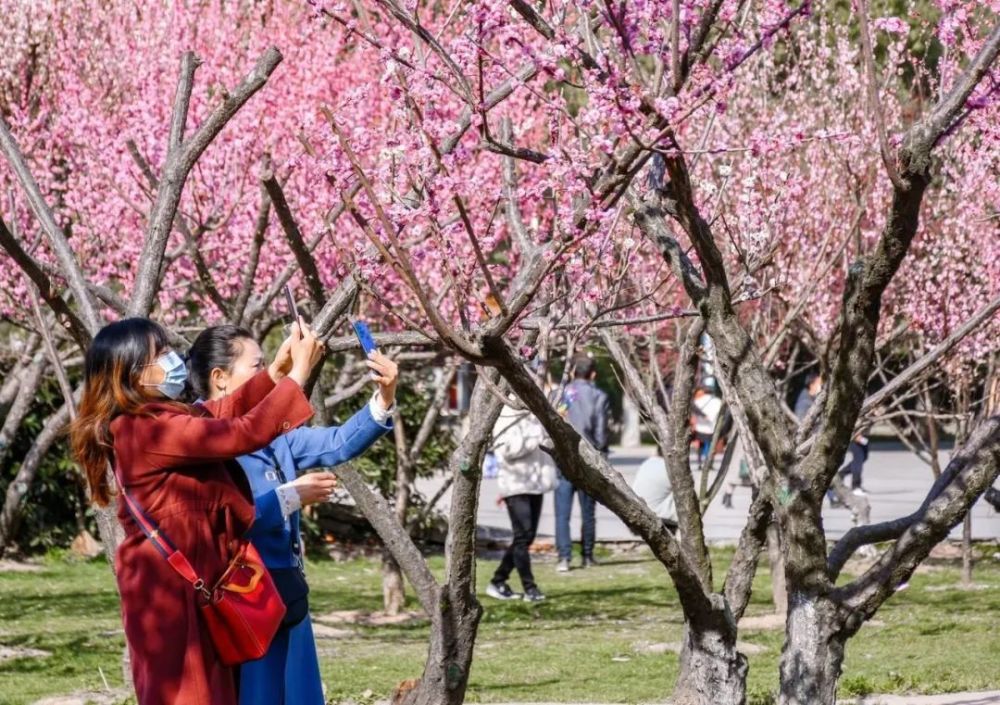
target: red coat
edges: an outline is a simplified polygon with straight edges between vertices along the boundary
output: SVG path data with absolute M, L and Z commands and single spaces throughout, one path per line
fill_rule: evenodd
M 150 405 L 155 416 L 121 416 L 111 421 L 116 467 L 127 489 L 168 538 L 186 555 L 198 573 L 209 584 L 215 583 L 231 559 L 235 541 L 245 533 L 254 519 L 253 500 L 244 474 L 233 459 L 264 446 L 283 433 L 311 418 L 312 409 L 298 384 L 288 378 L 275 385 L 264 370 L 222 401 L 185 409 L 165 404 Z M 133 676 L 139 705 L 237 705 L 233 669 L 221 665 L 199 614 L 194 588 L 178 575 L 145 537 L 121 501 L 117 512 L 126 534 L 116 556 L 116 575 L 121 597 L 124 628 L 131 655 Z

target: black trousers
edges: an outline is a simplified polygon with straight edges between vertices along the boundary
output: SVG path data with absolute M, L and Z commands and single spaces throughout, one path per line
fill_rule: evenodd
M 495 572 L 492 580 L 496 583 L 507 581 L 512 571 L 516 568 L 524 590 L 528 590 L 536 586 L 531 569 L 529 548 L 537 533 L 544 495 L 537 494 L 520 494 L 506 497 L 504 501 L 511 521 L 513 540 L 506 550 L 499 566 Z
M 849 446 L 849 453 L 852 459 L 837 472 L 842 478 L 849 474 L 852 476 L 852 488 L 860 488 L 862 485 L 862 474 L 864 463 L 867 458 L 868 452 L 866 447 L 856 442 L 852 441 Z

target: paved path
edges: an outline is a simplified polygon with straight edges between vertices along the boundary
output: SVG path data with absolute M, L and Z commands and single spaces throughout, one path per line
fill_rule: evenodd
M 864 470 L 864 484 L 869 494 L 873 523 L 907 515 L 918 508 L 933 480 L 930 468 L 907 451 L 888 446 L 873 448 Z M 750 501 L 750 488 L 736 487 L 732 509 L 723 508 L 718 497 L 709 509 L 705 523 L 707 538 L 713 542 L 736 542 L 744 523 Z M 498 494 L 496 480 L 486 479 L 483 483 L 479 506 L 478 519 L 481 526 L 509 531 L 509 519 L 503 506 L 496 503 Z M 633 448 L 613 448 L 610 457 L 613 465 L 629 482 L 633 479 L 639 464 L 654 451 L 652 445 Z M 979 501 L 973 508 L 973 537 L 978 538 L 1000 538 L 1000 516 L 985 501 Z M 615 541 L 635 539 L 631 533 L 611 511 L 599 505 L 597 509 L 597 540 Z M 823 513 L 827 536 L 834 540 L 851 528 L 851 513 L 845 509 L 831 509 L 827 506 Z M 554 535 L 554 506 L 551 493 L 545 500 L 539 533 L 544 538 Z M 427 496 L 433 495 L 441 480 L 418 480 L 417 487 Z M 578 507 L 574 507 L 574 537 L 579 533 Z M 956 538 L 961 537 L 961 524 L 951 535 Z M 442 501 L 441 508 L 447 508 L 447 495 Z M 942 467 L 947 463 L 947 457 L 942 456 Z
M 857 705 L 1000 705 L 1000 691 L 992 691 L 988 692 L 970 692 L 923 696 L 868 696 L 857 701 Z M 849 700 L 845 703 L 854 703 L 855 701 Z
M 842 705 L 1000 705 L 1000 691 L 988 692 L 967 692 L 925 696 L 887 695 L 872 695 L 857 699 L 844 699 L 837 701 Z M 566 703 L 506 703 L 497 705 L 569 705 Z M 658 705 L 670 705 L 667 701 Z M 578 705 L 600 705 L 598 704 L 574 704 Z

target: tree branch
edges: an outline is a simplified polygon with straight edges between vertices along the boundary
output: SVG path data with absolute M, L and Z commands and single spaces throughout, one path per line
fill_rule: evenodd
M 895 188 L 905 188 L 896 167 L 895 158 L 891 151 L 886 133 L 885 118 L 881 103 L 879 99 L 875 62 L 870 34 L 868 5 L 866 0 L 857 0 L 857 6 L 863 62 L 866 75 L 866 93 L 869 109 L 874 119 L 878 141 L 883 162 L 890 180 Z
M 91 335 L 86 326 L 69 307 L 56 290 L 50 278 L 41 268 L 31 255 L 27 253 L 7 227 L 4 221 L 0 217 L 0 245 L 38 290 L 39 294 L 54 313 L 61 326 L 67 331 L 83 351 L 90 347 Z
M 318 308 L 322 307 L 325 297 L 323 287 L 315 260 L 312 255 L 304 240 L 286 199 L 282 188 L 272 172 L 268 170 L 262 176 L 262 182 L 273 205 L 279 221 L 286 235 L 290 247 L 302 272 L 312 301 Z
M 0 147 L 22 187 L 31 208 L 48 238 L 79 308 L 83 325 L 90 337 L 96 334 L 101 324 L 87 286 L 86 278 L 62 229 L 57 225 L 54 215 L 45 201 L 5 120 L 0 115 Z M 48 288 L 39 286 L 43 291 Z
M 866 619 L 870 618 L 901 583 L 905 582 L 934 546 L 946 537 L 951 529 L 961 521 L 971 506 L 986 489 L 990 487 L 1000 473 L 1000 416 L 995 416 L 981 423 L 963 447 L 955 454 L 918 512 L 919 516 L 907 525 L 897 540 L 864 575 L 834 593 L 835 599 L 854 610 L 846 626 L 852 632 L 857 630 Z M 865 532 L 861 529 L 841 539 L 844 546 L 837 554 L 837 563 L 841 563 L 851 544 L 856 543 Z M 876 530 L 888 533 L 884 525 L 876 525 L 876 529 L 868 528 L 870 537 Z
M 690 447 L 689 436 L 689 423 L 692 394 L 699 361 L 698 342 L 703 326 L 700 321 L 689 328 L 678 356 L 669 416 L 642 380 L 641 375 L 613 335 L 606 331 L 599 332 L 602 342 L 622 374 L 622 380 L 627 391 L 655 426 L 662 445 L 667 470 L 676 504 L 681 544 L 698 573 L 705 591 L 712 591 L 712 571 L 710 557 L 705 541 L 701 510 L 689 462 Z
M 882 404 L 890 397 L 905 386 L 913 381 L 930 368 L 942 357 L 946 355 L 960 342 L 983 323 L 989 320 L 1000 308 L 1000 296 L 997 296 L 978 311 L 961 326 L 951 333 L 946 339 L 915 361 L 874 394 L 870 395 L 863 403 L 861 414 L 868 413 Z
M 558 413 L 524 367 L 504 341 L 486 337 L 484 347 L 489 359 L 495 360 L 498 368 L 515 393 L 536 416 L 548 432 L 553 444 L 553 455 L 564 475 L 578 488 L 597 498 L 620 518 L 633 531 L 643 537 L 657 558 L 667 569 L 677 589 L 681 605 L 686 617 L 698 619 L 714 611 L 713 601 L 704 589 L 698 572 L 678 543 L 648 506 L 637 497 L 619 473 L 611 467 L 607 460 L 575 431 Z
M 150 213 L 145 242 L 136 271 L 136 283 L 128 309 L 129 316 L 146 316 L 152 310 L 160 283 L 160 272 L 173 222 L 187 177 L 199 157 L 237 111 L 263 86 L 282 58 L 279 51 L 272 47 L 263 54 L 254 68 L 239 85 L 227 93 L 223 101 L 188 139 L 173 146 L 168 153 L 159 183 L 154 204 Z M 185 105 L 183 84 L 189 70 L 193 73 L 192 65 L 186 54 L 182 64 L 181 79 L 175 102 L 175 112 Z M 176 136 L 183 134 L 183 122 L 175 114 L 171 126 L 171 143 Z M 181 128 L 174 130 L 179 123 Z

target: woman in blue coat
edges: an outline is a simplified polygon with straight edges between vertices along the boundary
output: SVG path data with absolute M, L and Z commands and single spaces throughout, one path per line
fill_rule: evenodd
M 370 402 L 340 427 L 303 427 L 288 432 L 259 451 L 237 458 L 250 482 L 255 500 L 256 519 L 247 534 L 269 568 L 288 606 L 286 621 L 276 635 L 265 657 L 241 665 L 239 677 L 239 705 L 323 705 L 324 699 L 315 643 L 308 612 L 299 529 L 301 507 L 331 499 L 336 480 L 331 472 L 303 473 L 308 469 L 335 466 L 358 456 L 390 429 L 398 372 L 395 363 L 376 351 L 367 362 L 379 387 Z M 229 324 L 205 329 L 194 342 L 189 355 L 189 383 L 201 399 L 222 401 L 220 416 L 239 413 L 226 407 L 225 398 L 266 365 L 261 349 L 248 331 Z M 287 354 L 279 350 L 278 359 Z

